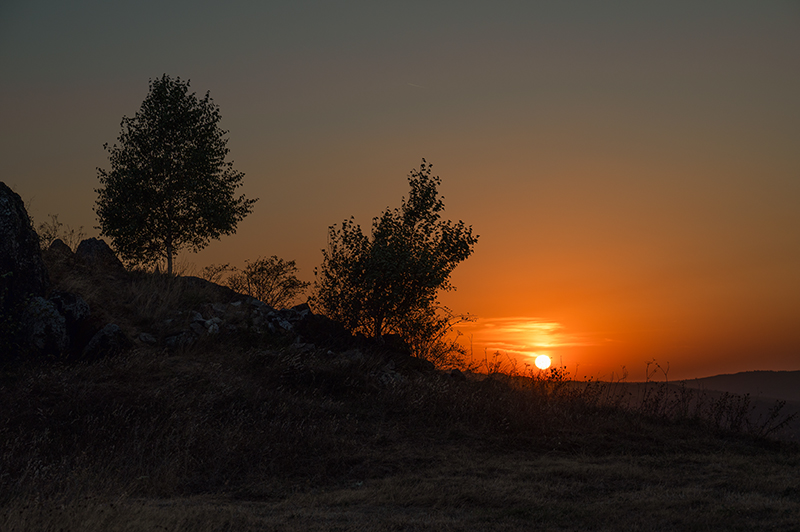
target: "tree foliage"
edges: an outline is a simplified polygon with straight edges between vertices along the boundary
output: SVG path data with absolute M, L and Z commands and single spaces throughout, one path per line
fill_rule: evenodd
M 189 91 L 189 83 L 165 75 L 150 82 L 150 92 L 133 118 L 123 117 L 117 144 L 103 146 L 109 153 L 111 170 L 97 169 L 101 185 L 95 210 L 99 219 L 101 234 L 111 238 L 113 246 L 123 259 L 134 265 L 150 264 L 166 259 L 168 273 L 172 273 L 172 261 L 178 250 L 186 247 L 196 252 L 221 235 L 235 232 L 237 223 L 252 211 L 253 200 L 235 196 L 235 191 L 241 184 L 243 174 L 233 169 L 233 163 L 224 161 L 228 153 L 226 133 L 218 124 L 222 116 L 208 93 L 201 99 Z
M 317 310 L 340 322 L 353 331 L 379 338 L 388 333 L 401 334 L 408 342 L 431 327 L 441 329 L 443 324 L 437 297 L 439 290 L 451 290 L 450 276 L 455 267 L 472 253 L 478 237 L 461 220 L 456 223 L 440 219 L 445 205 L 437 190 L 442 180 L 431 173 L 432 166 L 423 159 L 418 171 L 413 169 L 408 178 L 410 189 L 409 198 L 403 198 L 401 207 L 387 210 L 373 221 L 371 237 L 366 236 L 352 218 L 343 222 L 340 228 L 329 227 L 328 247 L 323 252 L 323 263 L 315 272 L 315 288 L 311 302 Z
M 261 301 L 274 308 L 283 308 L 294 302 L 311 284 L 296 278 L 297 268 L 294 261 L 285 261 L 275 256 L 267 258 L 259 258 L 252 262 L 246 260 L 246 266 L 241 270 L 233 268 L 233 273 L 227 280 L 227 285 L 237 292 L 249 295 Z

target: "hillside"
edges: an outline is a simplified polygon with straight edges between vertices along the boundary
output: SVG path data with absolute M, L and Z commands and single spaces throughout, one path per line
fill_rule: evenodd
M 777 399 L 800 403 L 800 371 L 750 371 L 733 374 L 727 374 L 682 381 L 689 387 L 702 390 L 712 390 L 740 394 L 749 394 L 754 398 Z
M 795 530 L 800 514 L 800 453 L 796 445 L 764 437 L 761 428 L 742 422 L 737 401 L 715 402 L 715 409 L 680 409 L 671 390 L 654 386 L 651 393 L 623 405 L 618 391 L 600 383 L 571 383 L 555 371 L 545 378 L 446 372 L 411 359 L 396 346 L 352 342 L 329 327 L 316 328 L 316 337 L 300 331 L 312 315 L 306 310 L 274 310 L 194 278 L 81 269 L 61 262 L 49 264 L 55 288 L 79 294 L 90 305 L 97 328 L 113 321 L 132 342 L 122 354 L 93 360 L 70 359 L 26 361 L 0 371 L 0 528 L 4 530 L 444 530 Z

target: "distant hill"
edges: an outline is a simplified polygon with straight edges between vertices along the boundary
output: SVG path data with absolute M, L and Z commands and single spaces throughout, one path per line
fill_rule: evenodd
M 800 402 L 800 371 L 750 371 L 731 374 L 726 374 L 703 378 L 682 381 L 687 387 L 705 390 L 726 392 L 738 394 L 750 394 L 752 398 L 780 399 L 792 402 Z

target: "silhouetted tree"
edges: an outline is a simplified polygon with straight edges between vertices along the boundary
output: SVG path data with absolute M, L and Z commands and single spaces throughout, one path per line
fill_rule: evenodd
M 252 211 L 253 200 L 234 196 L 235 189 L 241 185 L 243 174 L 233 169 L 233 163 L 224 161 L 228 153 L 226 132 L 217 125 L 222 116 L 208 93 L 201 100 L 189 91 L 189 83 L 164 75 L 160 79 L 150 80 L 150 92 L 133 118 L 123 117 L 118 144 L 103 146 L 110 155 L 111 171 L 98 168 L 101 187 L 95 191 L 99 194 L 95 210 L 100 223 L 101 234 L 111 237 L 113 246 L 123 259 L 132 264 L 147 264 L 166 258 L 168 273 L 172 273 L 173 258 L 179 249 L 187 247 L 196 252 L 206 246 L 210 240 L 235 232 L 237 223 Z
M 258 299 L 274 308 L 284 308 L 294 301 L 309 287 L 310 283 L 298 280 L 296 276 L 297 268 L 294 261 L 285 261 L 275 256 L 267 258 L 259 258 L 252 262 L 246 260 L 246 266 L 241 270 L 233 269 L 234 273 L 227 279 L 227 285 L 232 289 L 240 293 L 246 294 Z
M 408 199 L 403 198 L 401 207 L 387 211 L 373 220 L 371 238 L 365 235 L 352 218 L 343 222 L 341 228 L 329 227 L 328 249 L 323 251 L 323 263 L 315 272 L 315 288 L 311 302 L 316 310 L 340 322 L 351 330 L 378 338 L 387 333 L 397 333 L 409 340 L 430 326 L 441 325 L 437 295 L 440 290 L 451 290 L 450 275 L 454 268 L 471 254 L 478 237 L 461 221 L 456 223 L 440 220 L 444 205 L 437 189 L 441 182 L 440 178 L 431 174 L 432 166 L 423 159 L 419 170 L 412 170 L 409 176 L 410 193 Z

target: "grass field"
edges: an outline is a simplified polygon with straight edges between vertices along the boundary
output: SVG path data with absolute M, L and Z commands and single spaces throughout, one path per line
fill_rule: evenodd
M 44 361 L 10 366 L 0 371 L 0 531 L 266 530 L 562 530 L 800 530 L 800 450 L 796 443 L 779 440 L 785 418 L 751 420 L 747 400 L 731 396 L 706 397 L 699 391 L 652 384 L 636 394 L 620 383 L 574 383 L 562 372 L 528 376 L 496 374 L 456 378 L 445 372 L 394 369 L 380 351 L 331 352 L 295 344 L 285 338 L 219 336 L 180 351 L 143 347 L 93 363 Z M 171 303 L 186 300 L 173 292 Z M 130 314 L 129 324 L 141 319 Z
M 800 530 L 800 453 L 795 445 L 724 430 L 701 418 L 670 419 L 590 401 L 592 395 L 540 381 L 521 386 L 502 378 L 456 380 L 444 374 L 411 374 L 387 386 L 379 380 L 380 357 L 340 360 L 306 353 L 302 362 L 293 348 L 247 349 L 221 354 L 209 345 L 203 352 L 171 354 L 141 351 L 93 364 L 29 366 L 2 375 L 2 454 L 0 530 L 714 530 Z

